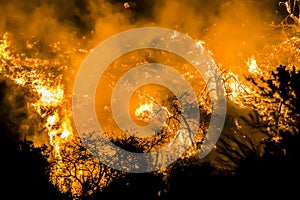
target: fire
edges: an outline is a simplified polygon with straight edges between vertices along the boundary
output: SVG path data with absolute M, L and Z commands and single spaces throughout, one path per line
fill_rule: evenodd
M 65 119 L 62 124 L 62 133 L 60 137 L 63 139 L 67 139 L 73 136 L 73 131 L 71 126 L 70 123 L 69 119 Z
M 59 180 L 55 178 L 60 171 L 55 169 L 61 168 L 64 164 L 63 161 L 58 161 L 62 158 L 61 153 L 61 149 L 63 145 L 74 140 L 74 136 L 70 118 L 71 116 L 70 112 L 64 109 L 66 102 L 66 97 L 64 91 L 64 86 L 62 83 L 62 75 L 54 76 L 55 72 L 64 70 L 64 68 L 59 61 L 53 61 L 36 58 L 28 58 L 24 55 L 17 54 L 17 56 L 10 51 L 10 43 L 8 39 L 8 34 L 6 33 L 0 41 L 0 72 L 3 78 L 14 81 L 16 84 L 28 89 L 34 94 L 38 94 L 32 100 L 33 102 L 29 106 L 35 110 L 45 122 L 45 126 L 49 137 L 49 142 L 52 147 L 53 155 L 50 159 L 58 159 L 57 166 L 55 166 L 51 173 L 56 184 L 60 186 L 62 190 L 64 190 L 63 179 Z M 74 188 L 78 188 L 78 186 L 73 185 Z M 50 71 L 49 69 L 51 65 L 52 69 Z M 28 48 L 32 46 L 27 46 Z
M 6 79 L 12 82 L 16 85 L 29 91 L 30 100 L 26 105 L 26 109 L 32 111 L 42 125 L 43 130 L 49 138 L 49 141 L 52 152 L 50 159 L 56 161 L 51 170 L 51 181 L 64 192 L 70 192 L 78 196 L 81 192 L 82 188 L 80 181 L 87 183 L 87 177 L 92 170 L 95 179 L 99 178 L 98 172 L 100 168 L 93 160 L 85 159 L 72 159 L 72 157 L 77 158 L 76 152 L 73 151 L 72 146 L 76 141 L 75 131 L 72 126 L 71 120 L 72 116 L 69 103 L 63 75 L 67 66 L 64 62 L 67 56 L 64 51 L 60 57 L 55 57 L 56 53 L 60 54 L 61 50 L 60 46 L 62 42 L 58 42 L 48 45 L 45 49 L 52 48 L 54 53 L 54 58 L 45 58 L 37 52 L 31 57 L 27 57 L 26 53 L 16 53 L 10 47 L 9 34 L 5 33 L 0 41 L 0 80 Z M 160 25 L 167 26 L 171 25 L 177 28 L 193 34 L 199 29 L 204 30 L 208 44 L 214 46 L 214 40 L 218 43 L 215 48 L 214 54 L 220 54 L 224 59 L 225 63 L 235 59 L 236 51 L 238 56 L 247 54 L 243 54 L 245 46 L 254 46 L 261 43 L 254 41 L 257 33 L 261 33 L 260 22 L 266 22 L 257 17 L 257 12 L 251 12 L 252 16 L 244 22 L 244 18 L 247 14 L 236 17 L 230 11 L 229 7 L 238 8 L 242 11 L 245 11 L 243 7 L 234 5 L 239 1 L 233 1 L 220 7 L 220 11 L 221 15 L 211 18 L 202 26 L 202 18 L 198 18 L 197 22 L 190 20 L 192 24 L 186 24 L 172 15 L 181 11 L 184 15 L 188 14 L 185 19 L 192 19 L 199 12 L 185 12 L 187 7 L 185 4 L 180 5 L 177 1 L 170 6 L 158 5 L 164 8 L 163 15 L 156 11 L 157 16 L 152 16 L 155 22 L 159 22 Z M 267 67 L 272 66 L 287 62 L 291 66 L 295 63 L 299 65 L 299 60 L 297 56 L 290 56 L 294 52 L 299 52 L 299 38 L 289 38 L 296 41 L 287 41 L 281 44 L 281 48 L 274 48 L 272 54 L 268 51 L 264 50 L 268 55 L 268 61 L 262 65 L 258 55 L 254 55 L 248 58 L 244 66 L 249 73 L 255 77 L 265 75 Z M 222 79 L 225 86 L 227 98 L 240 106 L 250 105 L 255 103 L 261 113 L 268 113 L 274 104 L 268 104 L 259 99 L 252 87 L 242 80 L 240 76 L 230 71 L 222 73 Z M 122 26 L 115 29 L 114 25 L 114 20 L 107 20 L 111 14 L 108 12 L 100 12 L 107 17 L 104 21 L 98 19 L 94 21 L 84 14 L 83 18 L 79 15 L 80 25 L 85 25 L 86 21 L 93 21 L 96 25 L 91 33 L 97 40 L 103 37 L 102 34 L 106 36 L 111 32 L 119 30 L 128 26 L 124 26 L 127 22 L 126 17 L 122 18 Z M 154 101 L 138 104 L 132 113 L 137 120 L 146 124 L 155 118 L 158 109 L 163 110 L 173 119 L 177 119 L 174 111 L 170 108 L 170 112 L 163 106 L 157 107 Z M 179 138 L 182 143 L 186 143 L 190 145 L 195 142 L 189 138 L 188 131 L 179 129 L 176 120 L 172 121 L 169 120 L 165 127 Z M 298 24 L 300 25 L 298 9 L 292 8 L 297 4 L 290 1 L 280 3 L 284 5 L 290 17 Z M 184 75 L 187 80 L 196 82 L 195 74 L 188 70 L 182 70 Z M 132 1 L 124 2 L 123 8 L 136 12 L 136 6 Z M 31 40 L 26 42 L 24 48 L 30 49 L 31 53 L 39 42 Z M 3 27 L 9 26 L 20 18 L 24 19 L 21 14 L 16 19 L 3 23 Z M 66 151 L 70 157 L 70 161 L 77 161 L 66 163 L 64 159 Z M 217 91 L 209 91 L 211 98 L 217 98 Z M 287 110 L 281 109 L 280 112 L 283 116 L 288 116 Z M 271 139 L 277 142 L 281 140 L 280 136 L 276 136 Z M 76 51 L 83 53 L 88 53 L 90 52 L 82 48 Z M 98 9 L 90 7 L 91 11 L 90 15 L 94 17 L 93 12 Z M 214 75 L 213 71 L 208 70 L 207 75 L 209 77 Z M 198 40 L 195 44 L 202 45 L 206 42 Z M 242 127 L 237 121 L 233 121 L 238 128 Z M 240 45 L 241 39 L 250 38 Z M 206 28 L 206 23 L 214 25 Z M 201 105 L 208 104 L 202 100 Z M 207 84 L 218 84 L 213 81 Z M 101 179 L 100 183 L 105 182 L 107 180 Z M 38 12 L 34 12 L 34 16 L 38 16 Z M 38 33 L 44 33 L 44 31 L 37 30 Z M 219 36 L 226 42 L 224 43 L 220 40 Z M 37 128 L 33 128 L 37 132 L 41 131 Z M 104 172 L 110 176 L 109 170 Z M 53 23 L 52 20 L 43 20 L 45 21 Z M 82 11 L 77 11 L 76 17 Z M 225 21 L 220 21 L 225 15 Z M 236 32 L 239 35 L 233 34 L 226 34 Z M 178 69 L 185 69 L 181 65 Z M 104 107 L 107 111 L 111 107 Z M 24 28 L 33 29 L 33 26 Z M 26 20 L 31 22 L 31 17 Z M 142 18 L 144 23 L 147 18 Z M 253 99 L 258 99 L 259 104 Z M 29 117 L 29 121 L 35 121 Z M 237 28 L 242 25 L 243 29 Z M 20 131 L 26 133 L 25 129 Z M 102 8 L 107 8 L 105 4 Z M 134 23 L 130 23 L 131 28 Z M 82 27 L 87 28 L 90 26 L 83 26 Z M 50 38 L 55 38 L 52 34 Z M 72 175 L 72 179 L 67 178 Z M 233 16 L 237 19 L 232 20 Z M 42 24 L 34 22 L 33 24 Z M 287 117 L 281 120 L 287 120 Z M 117 17 L 121 16 L 117 13 Z M 284 52 L 280 52 L 283 48 Z
M 151 120 L 153 116 L 153 104 L 152 102 L 150 103 L 141 104 L 135 111 L 135 116 L 136 116 L 138 120 L 143 121 L 147 123 L 149 123 Z
M 123 4 L 125 9 L 126 9 L 130 8 L 130 4 L 127 2 L 126 2 Z
M 254 56 L 253 56 L 249 58 L 247 62 L 248 70 L 250 73 L 255 74 L 260 74 L 262 73 L 260 69 L 258 67 L 256 60 Z
M 63 77 L 61 75 L 66 67 L 57 60 L 52 61 L 47 59 L 29 58 L 23 55 L 16 56 L 9 50 L 10 44 L 8 40 L 8 34 L 5 34 L 0 43 L 0 49 L 1 59 L 0 72 L 4 77 L 14 81 L 18 85 L 28 88 L 36 94 L 37 96 L 30 105 L 40 116 L 44 120 L 47 133 L 49 137 L 50 144 L 53 148 L 53 153 L 51 159 L 56 160 L 56 164 L 51 171 L 51 179 L 63 192 L 67 192 L 71 189 L 72 193 L 79 196 L 82 189 L 76 178 L 71 180 L 71 186 L 67 187 L 65 184 L 66 178 L 66 170 L 73 176 L 82 179 L 86 174 L 90 166 L 96 164 L 89 160 L 85 163 L 78 163 L 74 169 L 66 163 L 64 163 L 62 151 L 66 151 L 72 156 L 77 156 L 68 145 L 75 141 L 74 131 L 71 124 L 71 113 L 66 108 L 66 97 L 64 85 L 62 82 Z M 250 90 L 239 78 L 236 74 L 230 72 L 223 75 L 223 79 L 225 79 L 225 85 L 228 90 L 229 97 L 235 102 L 241 104 L 242 100 Z M 154 104 L 154 100 L 150 98 L 151 100 L 139 105 L 134 111 L 134 117 L 139 121 L 148 124 L 154 118 L 158 111 Z M 175 138 L 179 137 L 181 142 L 191 144 L 196 142 L 189 138 L 183 142 L 183 136 L 189 134 L 184 130 L 178 130 L 175 122 L 170 124 L 164 124 L 164 126 L 169 133 L 177 129 Z M 254 58 L 251 58 L 249 62 L 249 72 L 258 72 L 257 64 Z M 168 116 L 172 115 L 165 106 L 158 106 L 160 110 L 166 112 Z M 189 80 L 194 78 L 193 74 L 187 71 L 184 75 Z M 53 64 L 54 70 L 58 70 L 60 74 L 55 76 L 49 68 Z M 5 68 L 5 63 L 10 63 L 11 68 Z M 27 45 L 27 48 L 32 48 L 32 45 Z M 59 45 L 52 45 L 56 48 L 59 48 Z M 203 44 L 201 40 L 196 44 Z M 107 181 L 103 179 L 101 182 Z
M 8 34 L 5 34 L 0 42 L 0 69 L 1 79 L 12 81 L 17 85 L 29 91 L 28 95 L 29 101 L 26 108 L 31 112 L 34 111 L 37 122 L 41 124 L 43 132 L 47 134 L 49 138 L 50 153 L 46 152 L 49 156 L 49 163 L 51 167 L 50 172 L 50 181 L 64 193 L 69 193 L 75 198 L 81 196 L 84 190 L 83 185 L 88 179 L 99 185 L 92 185 L 90 190 L 84 192 L 90 193 L 97 188 L 107 185 L 117 174 L 107 167 L 100 164 L 97 159 L 92 156 L 89 152 L 85 150 L 76 136 L 72 124 L 72 115 L 70 109 L 70 100 L 66 92 L 66 86 L 63 81 L 63 76 L 67 68 L 65 62 L 65 56 L 57 56 L 56 58 L 46 59 L 39 58 L 39 56 L 27 58 L 25 54 L 18 54 L 11 50 L 10 43 L 8 39 Z M 59 52 L 59 43 L 51 45 L 56 53 Z M 40 129 L 33 130 L 36 134 L 40 134 Z M 31 48 L 31 46 L 27 44 L 27 48 Z M 31 117 L 29 120 L 32 121 Z
M 68 145 L 75 141 L 74 131 L 71 124 L 71 113 L 67 110 L 65 88 L 62 82 L 63 78 L 61 75 L 64 71 L 66 67 L 58 60 L 43 59 L 37 58 L 28 58 L 22 54 L 14 55 L 10 49 L 10 43 L 8 39 L 7 32 L 0 41 L 0 73 L 3 77 L 13 81 L 19 86 L 30 89 L 33 93 L 37 95 L 29 106 L 35 110 L 44 121 L 46 129 L 53 152 L 51 159 L 56 160 L 56 164 L 51 171 L 51 180 L 64 192 L 69 192 L 71 186 L 71 192 L 77 195 L 82 191 L 81 184 L 78 184 L 78 179 L 84 179 L 93 161 L 89 160 L 85 163 L 77 163 L 72 166 L 68 166 L 68 163 L 64 163 L 62 151 L 66 151 L 75 157 L 76 152 L 72 152 L 72 149 Z M 255 92 L 251 87 L 241 80 L 239 76 L 230 71 L 222 74 L 228 98 L 233 102 L 239 104 L 242 108 L 246 103 L 251 104 L 251 100 L 247 99 L 253 97 Z M 156 106 L 154 109 L 154 101 L 149 101 L 138 106 L 134 111 L 135 118 L 140 121 L 147 124 L 154 118 L 157 113 Z M 175 137 L 179 137 L 181 143 L 190 145 L 196 142 L 190 138 L 186 130 L 177 129 L 176 122 L 168 124 L 164 124 L 168 131 L 173 133 L 176 129 Z M 262 71 L 258 66 L 255 56 L 251 56 L 246 63 L 249 73 L 256 75 L 261 75 Z M 70 173 L 73 177 L 69 187 L 65 185 L 66 179 L 66 173 Z M 186 71 L 183 75 L 189 80 L 195 78 L 193 73 Z M 172 115 L 166 107 L 161 106 L 160 109 L 166 111 L 168 116 Z M 27 43 L 27 49 L 32 49 L 35 43 Z M 53 48 L 59 51 L 59 43 L 52 45 Z M 199 46 L 206 43 L 202 41 L 196 41 Z M 125 8 L 129 8 L 130 4 L 126 2 L 124 5 Z M 273 141 L 279 141 L 280 137 L 274 137 Z M 208 76 L 213 76 L 213 72 L 208 71 Z M 107 181 L 102 178 L 100 182 Z M 211 95 L 216 95 L 212 90 Z M 87 53 L 87 51 L 78 49 L 81 51 Z M 240 126 L 236 121 L 236 127 Z M 97 173 L 96 169 L 93 173 Z
M 10 47 L 10 42 L 8 40 L 8 33 L 5 33 L 3 36 L 3 37 L 0 44 L 0 54 L 2 58 L 2 59 L 7 60 L 11 59 L 10 51 L 8 49 L 9 45 Z M 0 67 L 0 72 L 2 71 Z
M 47 128 L 49 126 L 53 126 L 57 120 L 58 117 L 57 112 L 56 114 L 48 117 L 47 122 Z
M 246 106 L 247 100 L 252 97 L 251 96 L 252 91 L 250 87 L 251 86 L 249 86 L 239 78 L 239 76 L 230 71 L 228 72 L 223 74 L 224 83 L 228 98 L 233 102 L 240 105 L 242 107 Z
M 59 86 L 55 88 L 48 88 L 44 86 L 36 86 L 36 90 L 41 96 L 40 102 L 41 102 L 45 105 L 54 105 L 56 106 L 62 102 L 64 96 L 64 92 L 61 87 L 62 86 Z

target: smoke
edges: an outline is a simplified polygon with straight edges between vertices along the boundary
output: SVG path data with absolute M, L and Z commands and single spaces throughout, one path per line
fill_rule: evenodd
M 124 30 L 136 27 L 151 26 L 160 26 L 174 29 L 188 34 L 195 39 L 201 39 L 207 43 L 207 48 L 215 55 L 215 59 L 225 68 L 233 66 L 242 66 L 246 58 L 250 56 L 252 52 L 264 46 L 270 33 L 270 22 L 279 20 L 275 13 L 279 2 L 275 0 L 264 0 L 262 1 L 250 0 L 241 1 L 237 0 L 209 0 L 211 1 L 200 0 L 196 1 L 192 0 L 155 1 L 145 0 L 126 1 L 114 0 L 109 1 L 101 0 L 76 0 L 68 1 L 52 0 L 54 1 L 32 0 L 25 1 L 15 0 L 8 1 L 0 0 L 0 7 L 1 11 L 0 32 L 12 32 L 14 44 L 18 45 L 18 49 L 23 49 L 27 40 L 33 37 L 44 45 L 59 41 L 63 43 L 64 51 L 71 50 L 79 44 L 84 48 L 89 49 L 94 47 L 103 40 L 114 34 Z M 126 2 L 128 6 L 123 6 Z M 44 50 L 40 47 L 40 51 Z
M 46 80 L 53 76 L 53 81 L 49 81 L 50 86 L 59 83 L 60 77 L 63 76 L 65 93 L 69 93 L 66 98 L 70 97 L 70 93 L 73 77 L 79 67 L 82 60 L 88 51 L 95 43 L 100 41 L 104 38 L 122 29 L 121 23 L 127 24 L 127 20 L 126 13 L 121 13 L 124 9 L 123 4 L 119 3 L 114 5 L 109 2 L 100 0 L 92 1 L 83 0 L 65 1 L 54 0 L 46 1 L 40 0 L 18 1 L 19 0 L 6 1 L 0 0 L 0 32 L 1 36 L 8 32 L 8 39 L 11 43 L 10 47 L 13 51 L 13 59 L 18 57 L 18 61 L 14 63 L 3 61 L 0 67 L 1 77 L 0 81 L 6 80 L 4 85 L 1 89 L 1 108 L 0 113 L 1 123 L 1 129 L 14 134 L 5 137 L 22 139 L 25 135 L 39 144 L 44 143 L 47 136 L 44 118 L 39 116 L 30 105 L 38 98 L 37 94 L 26 86 L 27 84 L 23 87 L 4 77 L 15 76 L 2 73 L 20 73 L 12 70 L 25 70 L 23 74 L 33 76 L 35 69 L 35 73 L 41 73 L 38 77 Z M 36 68 L 27 65 L 34 65 L 37 60 L 40 66 Z M 67 70 L 63 72 L 60 68 L 65 68 L 64 65 L 67 65 Z M 29 81 L 33 80 L 29 77 L 25 77 Z M 47 110 L 52 111 L 48 107 Z M 42 68 L 45 67 L 44 72 Z
M 214 58 L 223 70 L 230 70 L 238 74 L 243 72 L 246 59 L 256 51 L 264 47 L 270 40 L 270 25 L 272 21 L 277 22 L 281 19 L 276 11 L 278 2 L 274 0 L 247 0 L 243 1 L 237 0 L 174 0 L 170 1 L 164 0 L 135 0 L 130 1 L 112 0 L 108 1 L 102 0 L 28 0 L 24 1 L 18 0 L 0 0 L 0 34 L 8 32 L 13 46 L 17 51 L 31 56 L 32 52 L 40 57 L 54 59 L 57 55 L 51 51 L 51 46 L 59 41 L 60 47 L 60 55 L 66 55 L 61 52 L 69 52 L 65 58 L 69 60 L 69 68 L 65 76 L 66 90 L 70 93 L 73 79 L 81 63 L 89 51 L 102 41 L 112 35 L 121 31 L 136 27 L 151 26 L 157 26 L 171 28 L 187 34 L 196 39 L 203 40 L 206 48 L 212 52 Z M 21 105 L 16 105 L 15 98 L 4 97 L 7 108 L 19 108 Z M 12 114 L 10 120 L 20 123 L 24 123 L 16 115 Z M 28 50 L 28 41 L 32 41 L 33 46 Z M 17 109 L 5 109 L 12 113 L 16 113 Z M 11 95 L 15 94 L 19 89 L 12 91 Z
M 187 0 L 178 0 L 173 1 L 164 1 L 156 6 L 154 20 L 157 25 L 175 29 L 188 34 L 193 38 L 203 40 L 207 49 L 213 53 L 213 57 L 223 70 L 230 70 L 240 75 L 244 69 L 245 61 L 256 51 L 262 48 L 271 40 L 271 28 L 270 24 L 273 22 L 278 23 L 280 16 L 277 10 L 278 2 L 273 0 L 265 0 L 261 1 L 249 0 L 244 1 L 234 0 L 215 0 L 207 1 L 201 0 L 197 1 Z

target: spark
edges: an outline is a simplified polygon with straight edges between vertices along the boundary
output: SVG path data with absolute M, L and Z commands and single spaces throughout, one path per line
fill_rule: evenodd
M 130 4 L 127 2 L 126 2 L 123 4 L 125 9 L 126 9 L 130 8 Z

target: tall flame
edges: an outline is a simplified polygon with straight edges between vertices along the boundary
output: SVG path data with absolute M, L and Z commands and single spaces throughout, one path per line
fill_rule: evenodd
M 57 173 L 60 173 L 59 168 L 64 165 L 63 161 L 62 161 L 61 149 L 64 144 L 74 140 L 73 129 L 71 123 L 71 114 L 67 109 L 63 109 L 66 103 L 66 97 L 64 91 L 64 86 L 62 83 L 62 75 L 54 76 L 55 72 L 64 70 L 66 66 L 62 66 L 58 61 L 45 60 L 37 58 L 28 58 L 24 55 L 14 54 L 10 51 L 10 43 L 8 39 L 8 33 L 6 33 L 0 41 L 0 72 L 3 78 L 14 81 L 16 84 L 29 89 L 39 97 L 33 98 L 33 102 L 29 106 L 33 108 L 45 122 L 45 126 L 49 137 L 49 142 L 52 147 L 53 155 L 50 159 L 54 159 L 59 160 L 55 163 L 60 166 L 54 166 L 51 173 L 53 181 L 64 191 L 64 179 L 57 179 Z M 72 188 L 78 188 L 78 185 L 73 184 Z M 51 66 L 53 69 L 47 71 Z M 47 74 L 44 74 L 46 70 Z

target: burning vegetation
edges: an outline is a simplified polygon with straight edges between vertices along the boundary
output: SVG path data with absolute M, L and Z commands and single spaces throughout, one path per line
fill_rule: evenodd
M 188 1 L 155 1 L 108 1 L 96 0 L 89 2 L 70 1 L 70 12 L 60 9 L 57 2 L 38 5 L 30 1 L 27 6 L 15 0 L 0 7 L 8 12 L 14 8 L 20 11 L 19 16 L 0 14 L 7 21 L 0 24 L 1 36 L 0 43 L 0 128 L 4 147 L 9 143 L 18 144 L 18 152 L 32 154 L 37 148 L 47 164 L 42 166 L 51 186 L 56 192 L 53 198 L 68 199 L 91 199 L 109 195 L 137 193 L 144 193 L 156 198 L 168 198 L 184 193 L 195 194 L 198 188 L 196 178 L 204 179 L 200 186 L 209 188 L 213 184 L 224 184 L 223 180 L 229 180 L 230 184 L 223 187 L 241 187 L 239 181 L 251 182 L 254 178 L 261 181 L 257 186 L 269 188 L 273 180 L 287 181 L 287 177 L 299 177 L 296 161 L 299 161 L 299 142 L 300 92 L 297 83 L 300 79 L 300 55 L 299 0 L 279 1 L 241 1 L 232 0 L 192 3 Z M 98 120 L 105 125 L 103 129 L 107 137 L 117 145 L 131 152 L 150 152 L 158 149 L 178 138 L 177 142 L 191 146 L 176 162 L 155 172 L 134 175 L 113 169 L 97 160 L 83 144 L 76 131 L 72 117 L 72 86 L 76 73 L 83 59 L 98 42 L 119 31 L 144 26 L 161 26 L 175 29 L 196 38 L 214 58 L 222 73 L 222 83 L 225 87 L 228 104 L 227 116 L 222 136 L 208 157 L 198 160 L 197 156 L 208 128 L 212 112 L 210 102 L 211 94 L 201 76 L 183 59 L 167 52 L 148 49 L 140 52 L 132 52 L 117 59 L 106 70 L 98 85 L 96 97 L 96 109 Z M 119 129 L 111 114 L 110 95 L 117 81 L 125 72 L 133 67 L 150 62 L 162 63 L 176 69 L 189 81 L 197 95 L 200 112 L 199 129 L 193 138 L 189 130 L 180 130 L 180 121 L 184 120 L 178 103 L 184 95 L 177 97 L 168 89 L 154 84 L 146 85 L 135 92 L 130 99 L 129 111 L 134 123 L 145 127 L 161 112 L 165 113 L 166 121 L 161 130 L 154 130 L 155 134 L 149 138 L 133 137 Z M 42 23 L 37 17 L 47 10 L 44 22 L 54 26 L 38 30 Z M 14 27 L 14 23 L 23 24 L 29 29 L 24 31 Z M 287 170 L 292 169 L 294 174 L 281 171 L 280 166 Z M 38 6 L 32 14 L 28 14 L 26 10 Z M 24 21 L 23 17 L 28 17 L 35 25 Z M 98 95 L 99 91 L 104 91 L 109 95 L 105 96 Z M 144 180 L 149 182 L 143 187 L 138 185 Z M 48 29 L 53 31 L 53 36 L 47 34 Z M 93 132 L 86 134 L 93 139 Z M 55 38 L 55 30 L 61 30 Z M 264 11 L 259 10 L 259 6 L 264 6 Z M 245 13 L 236 13 L 237 8 Z M 143 189 L 139 192 L 135 188 Z

